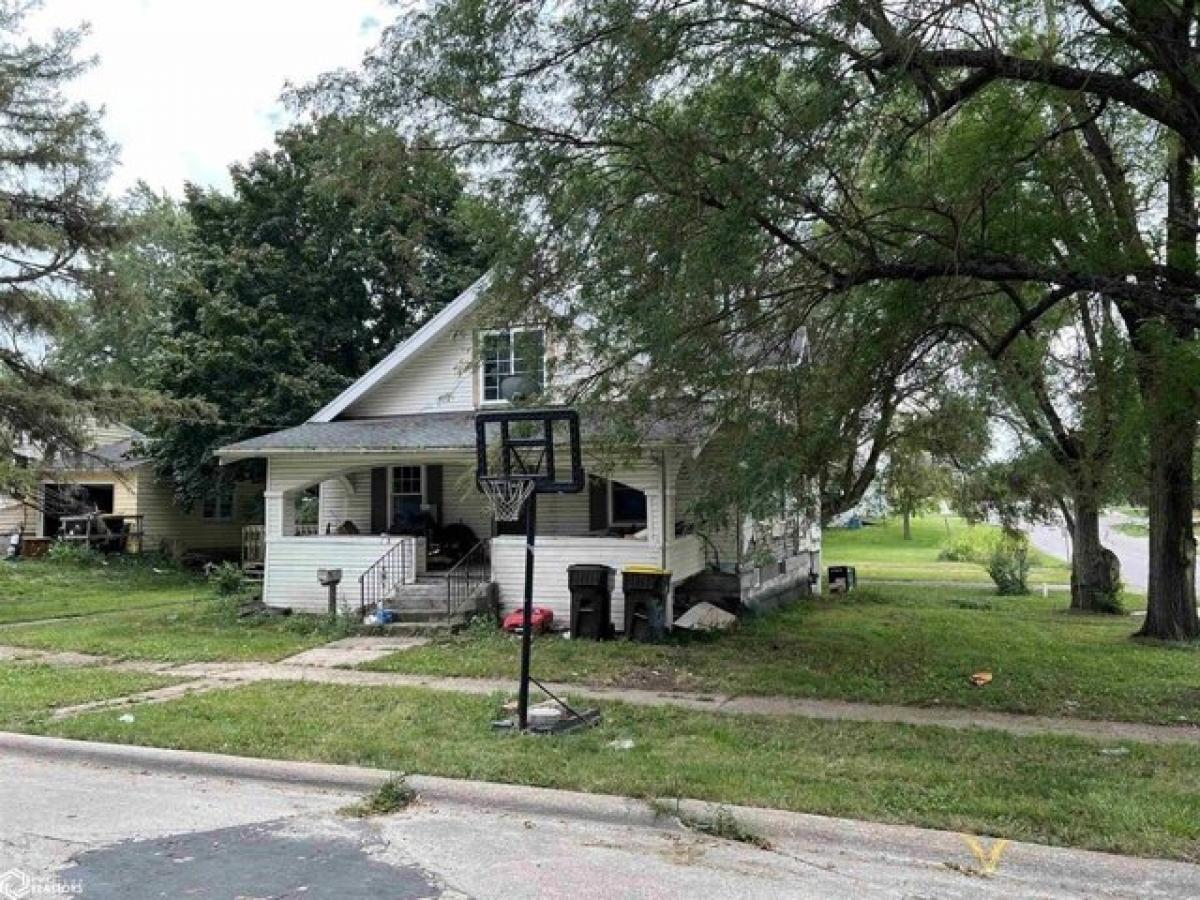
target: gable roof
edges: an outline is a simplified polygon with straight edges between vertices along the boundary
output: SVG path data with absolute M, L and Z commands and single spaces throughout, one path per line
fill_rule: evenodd
M 308 421 L 312 423 L 325 423 L 330 422 L 400 368 L 424 347 L 445 333 L 473 307 L 490 284 L 491 272 L 482 276 L 365 374 L 324 407 L 317 411 Z

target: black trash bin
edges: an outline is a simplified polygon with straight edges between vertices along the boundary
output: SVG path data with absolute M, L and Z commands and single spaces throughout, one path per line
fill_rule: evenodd
M 600 564 L 576 564 L 567 567 L 569 591 L 571 596 L 570 617 L 570 632 L 573 639 L 607 640 L 613 637 L 613 629 L 611 618 L 611 597 L 615 571 L 608 566 Z
M 623 570 L 622 583 L 625 605 L 624 625 L 626 639 L 645 642 L 661 640 L 666 630 L 666 606 L 669 593 L 671 572 L 657 567 L 644 565 L 630 565 Z
M 828 583 L 827 588 L 830 593 L 847 593 L 856 588 L 856 570 L 854 566 L 828 566 Z

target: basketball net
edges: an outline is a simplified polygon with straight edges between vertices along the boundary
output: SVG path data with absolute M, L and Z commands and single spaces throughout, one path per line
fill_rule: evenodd
M 479 479 L 479 488 L 483 493 L 497 521 L 515 521 L 519 519 L 525 503 L 534 491 L 535 479 L 531 477 L 513 475 L 505 477 L 488 477 Z

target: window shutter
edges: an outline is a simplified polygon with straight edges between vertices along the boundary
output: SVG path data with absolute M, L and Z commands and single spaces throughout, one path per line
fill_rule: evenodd
M 444 523 L 443 508 L 443 467 L 439 465 L 426 465 L 424 470 L 425 478 L 425 491 L 426 503 L 432 506 L 436 512 L 436 518 L 439 525 Z
M 589 531 L 601 531 L 608 528 L 608 484 L 605 479 L 590 475 L 588 479 L 589 520 Z
M 371 469 L 371 534 L 383 534 L 388 530 L 387 513 L 388 499 L 387 495 L 388 487 L 388 472 L 387 467 L 377 467 Z

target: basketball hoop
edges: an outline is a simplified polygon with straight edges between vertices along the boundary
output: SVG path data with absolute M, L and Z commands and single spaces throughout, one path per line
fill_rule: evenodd
M 529 728 L 529 688 L 531 681 L 531 637 L 532 633 L 537 503 L 537 494 L 567 494 L 581 492 L 585 483 L 580 446 L 580 426 L 578 414 L 574 410 L 560 407 L 535 409 L 506 409 L 478 413 L 475 418 L 477 463 L 476 480 L 498 522 L 515 522 L 524 514 L 525 548 L 525 571 L 523 601 L 524 626 L 522 630 L 517 725 L 522 732 Z M 508 393 L 514 394 L 517 388 L 511 385 Z
M 536 480 L 531 476 L 503 476 L 481 477 L 478 481 L 479 488 L 484 495 L 497 521 L 517 521 L 526 502 L 534 491 Z

